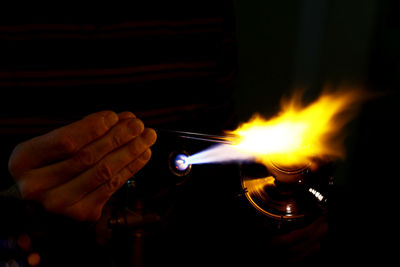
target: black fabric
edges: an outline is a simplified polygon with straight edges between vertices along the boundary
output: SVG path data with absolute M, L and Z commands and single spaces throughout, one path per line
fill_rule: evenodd
M 98 5 L 89 11 L 80 8 L 47 10 L 35 7 L 26 12 L 16 9 L 3 9 L 0 27 L 0 85 L 3 95 L 0 111 L 1 116 L 22 116 L 31 115 L 58 117 L 71 117 L 85 114 L 102 109 L 131 110 L 137 111 L 194 104 L 215 104 L 228 100 L 235 71 L 234 30 L 234 23 L 231 3 L 226 1 L 175 1 L 131 1 L 129 6 L 107 6 Z

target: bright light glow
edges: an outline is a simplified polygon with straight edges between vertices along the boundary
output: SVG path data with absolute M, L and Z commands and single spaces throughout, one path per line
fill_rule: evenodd
M 187 162 L 188 156 L 187 156 L 183 154 L 178 154 L 175 158 L 175 165 L 176 169 L 180 171 L 184 171 L 188 168 L 190 164 Z
M 287 204 L 286 207 L 286 211 L 287 213 L 291 213 L 292 212 L 290 204 Z
M 309 192 L 310 192 L 320 201 L 321 201 L 325 198 L 324 197 L 321 193 L 316 190 L 312 188 L 309 188 Z
M 226 144 L 218 144 L 200 152 L 192 155 L 185 161 L 189 164 L 198 164 L 215 163 L 219 163 L 240 162 L 251 161 L 255 159 L 253 154 L 244 152 L 237 150 L 234 146 Z
M 255 160 L 266 165 L 272 162 L 287 166 L 305 164 L 316 158 L 343 158 L 345 154 L 343 143 L 344 138 L 343 127 L 348 123 L 355 113 L 354 111 L 365 97 L 361 90 L 351 89 L 346 88 L 335 92 L 325 92 L 318 99 L 307 106 L 302 106 L 302 93 L 296 93 L 288 100 L 282 101 L 282 107 L 278 115 L 270 119 L 266 119 L 257 114 L 252 117 L 248 122 L 242 124 L 235 130 L 227 133 L 227 140 L 233 143 L 217 145 L 199 153 L 189 157 L 186 162 L 193 164 L 216 163 Z
M 362 98 L 361 90 L 345 90 L 332 93 L 326 93 L 321 95 L 316 101 L 305 107 L 302 106 L 301 98 L 301 94 L 296 94 L 288 101 L 282 102 L 282 109 L 279 115 L 269 120 L 267 120 L 258 115 L 254 115 L 250 121 L 241 125 L 234 131 L 230 133 L 236 135 L 236 139 L 233 140 L 233 146 L 236 150 L 253 155 L 262 163 L 268 164 L 271 160 L 277 163 L 288 165 L 293 165 L 304 164 L 317 157 L 343 158 L 346 155 L 343 147 L 343 127 L 347 124 L 354 114 L 354 107 L 359 103 Z

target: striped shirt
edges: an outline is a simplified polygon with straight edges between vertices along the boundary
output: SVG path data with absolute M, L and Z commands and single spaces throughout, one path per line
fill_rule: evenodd
M 128 6 L 97 6 L 91 12 L 76 10 L 72 13 L 67 9 L 50 12 L 46 9 L 2 10 L 0 25 L 0 87 L 2 94 L 0 109 L 0 133 L 5 134 L 23 132 L 40 133 L 93 112 L 106 109 L 118 111 L 131 110 L 152 126 L 167 125 L 181 125 L 192 128 L 202 123 L 209 126 L 215 121 L 215 127 L 221 126 L 219 118 L 229 116 L 230 98 L 236 70 L 234 39 L 234 21 L 231 1 L 204 0 L 200 1 L 162 1 L 153 0 L 149 1 L 134 1 Z

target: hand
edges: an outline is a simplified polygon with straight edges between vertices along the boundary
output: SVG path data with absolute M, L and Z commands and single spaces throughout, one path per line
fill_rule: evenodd
M 65 215 L 81 221 L 95 221 L 100 218 L 103 207 L 113 193 L 117 190 L 149 161 L 151 154 L 150 146 L 156 141 L 156 134 L 154 130 L 144 127 L 143 123 L 130 112 L 125 112 L 118 115 L 111 111 L 104 111 L 89 115 L 81 120 L 19 144 L 14 150 L 9 161 L 9 170 L 17 183 L 23 198 L 36 201 L 42 204 L 47 211 Z

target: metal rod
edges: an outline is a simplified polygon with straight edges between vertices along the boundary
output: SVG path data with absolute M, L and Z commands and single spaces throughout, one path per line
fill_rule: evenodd
M 215 143 L 232 144 L 232 141 L 225 140 L 221 140 L 210 138 L 204 138 L 189 136 L 180 135 L 179 137 L 189 139 L 203 141 L 211 142 Z
M 181 131 L 165 129 L 158 129 L 158 131 L 172 133 L 172 134 L 176 134 L 178 137 L 195 140 L 217 143 L 231 144 L 233 142 L 230 140 L 233 136 L 234 135 L 228 136 L 214 135 L 210 134 L 198 133 L 193 132 Z

